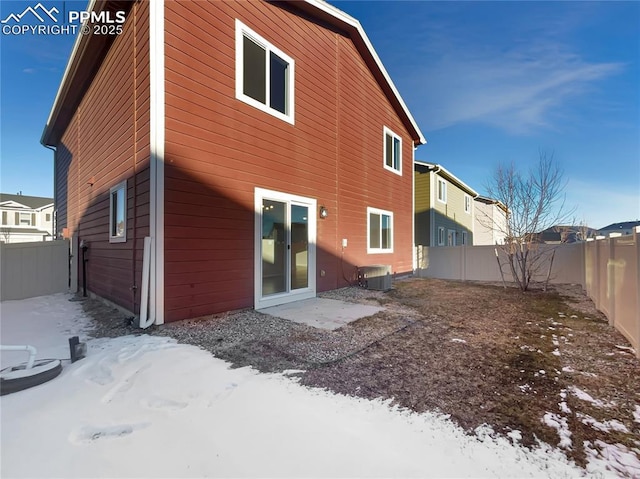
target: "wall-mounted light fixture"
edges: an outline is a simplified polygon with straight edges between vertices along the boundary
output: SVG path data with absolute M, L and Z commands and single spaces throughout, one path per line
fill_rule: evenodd
M 322 218 L 323 219 L 328 217 L 328 211 L 326 207 L 324 206 L 320 206 L 319 213 L 320 218 Z

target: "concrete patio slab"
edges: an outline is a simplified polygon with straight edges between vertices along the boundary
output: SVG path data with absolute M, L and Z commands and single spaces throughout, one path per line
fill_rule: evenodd
M 306 300 L 298 301 L 281 305 L 260 309 L 259 312 L 284 319 L 322 329 L 334 330 L 358 319 L 376 314 L 385 309 L 382 307 L 351 303 L 337 300 L 322 298 L 312 298 Z

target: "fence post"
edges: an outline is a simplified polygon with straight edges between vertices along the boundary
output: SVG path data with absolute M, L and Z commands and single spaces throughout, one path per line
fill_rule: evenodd
M 581 281 L 581 285 L 586 292 L 587 288 L 586 267 L 587 259 L 587 244 L 584 240 L 580 243 L 581 251 L 581 275 L 580 273 Z
M 602 296 L 603 292 L 601 291 L 600 282 L 600 278 L 601 274 L 605 274 L 606 272 L 601 271 L 600 264 L 600 249 L 598 241 L 602 241 L 606 238 L 603 236 L 596 236 L 595 243 L 594 272 L 595 296 L 595 305 L 597 309 L 601 311 L 602 300 Z
M 616 301 L 615 297 L 616 293 L 616 261 L 615 236 L 621 236 L 612 232 L 609 236 L 609 250 L 607 264 L 607 296 L 609 315 L 609 324 L 614 327 L 616 323 Z
M 636 356 L 640 359 L 640 226 L 636 226 L 633 231 L 635 248 L 636 270 L 636 300 L 635 329 L 635 342 Z
M 461 258 L 462 263 L 461 268 L 461 272 L 462 280 L 466 282 L 466 264 L 467 258 L 466 245 L 462 245 L 462 249 L 461 253 L 462 259 Z
M 615 326 L 616 320 L 616 311 L 615 290 L 616 284 L 615 280 L 616 272 L 615 249 L 615 238 L 622 235 L 619 233 L 612 233 L 609 235 L 608 244 L 607 279 L 607 294 L 609 310 L 609 323 L 611 326 Z

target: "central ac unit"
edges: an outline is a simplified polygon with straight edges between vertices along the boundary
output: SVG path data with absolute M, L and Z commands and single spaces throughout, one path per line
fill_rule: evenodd
M 391 289 L 392 286 L 391 265 L 371 265 L 369 266 L 364 266 L 359 268 L 359 282 L 363 287 L 374 290 L 387 291 Z

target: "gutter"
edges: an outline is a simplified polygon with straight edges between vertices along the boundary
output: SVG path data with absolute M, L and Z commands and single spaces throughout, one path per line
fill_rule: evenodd
M 427 168 L 431 171 L 437 174 L 442 172 L 441 176 L 445 177 L 450 181 L 458 186 L 470 194 L 474 200 L 480 196 L 476 191 L 454 175 L 444 167 L 440 165 L 417 160 L 413 162 L 418 165 L 423 166 Z

